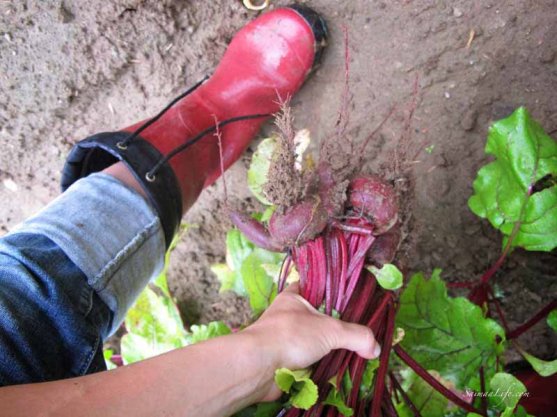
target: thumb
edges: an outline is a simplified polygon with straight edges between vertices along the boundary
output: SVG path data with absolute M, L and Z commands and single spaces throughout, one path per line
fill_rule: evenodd
M 337 327 L 336 342 L 336 346 L 332 349 L 346 349 L 354 352 L 366 359 L 373 359 L 378 357 L 381 351 L 381 348 L 376 340 L 372 331 L 368 327 L 358 324 L 340 321 L 336 319 L 330 318 L 341 324 L 341 326 Z

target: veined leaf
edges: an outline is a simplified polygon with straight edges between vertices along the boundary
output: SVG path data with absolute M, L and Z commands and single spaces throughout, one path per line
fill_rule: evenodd
M 307 369 L 293 371 L 286 368 L 281 368 L 275 371 L 275 382 L 282 391 L 290 395 L 290 399 L 289 401 L 294 407 L 307 410 L 317 402 L 318 396 L 318 389 L 316 384 L 310 379 L 310 371 Z
M 470 388 L 474 389 L 479 388 L 477 375 L 480 366 L 484 365 L 488 377 L 493 374 L 496 357 L 503 353 L 504 330 L 493 320 L 485 318 L 480 308 L 464 298 L 453 298 L 448 296 L 445 284 L 440 277 L 440 270 L 435 270 L 429 280 L 420 273 L 414 275 L 401 296 L 400 307 L 397 317 L 397 326 L 404 328 L 405 336 L 401 344 L 424 368 L 438 371 L 442 377 L 451 381 L 460 389 Z
M 190 330 L 191 334 L 187 336 L 188 342 L 190 344 L 198 343 L 207 340 L 220 336 L 226 335 L 231 333 L 231 329 L 222 321 L 214 321 L 204 325 L 191 325 Z
M 121 338 L 121 355 L 125 364 L 136 362 L 187 345 L 186 333 L 178 310 L 172 299 L 163 293 L 159 295 L 147 286 L 140 295 L 133 307 L 129 310 L 125 320 L 125 325 L 128 333 Z
M 487 219 L 508 238 L 512 234 L 516 224 L 517 230 L 512 245 L 522 247 L 528 250 L 550 251 L 557 246 L 557 142 L 547 135 L 539 124 L 533 120 L 525 108 L 520 106 L 511 116 L 495 123 L 490 129 L 485 152 L 496 157 L 496 160 L 481 168 L 473 185 L 475 194 L 468 201 L 469 206 L 476 215 Z
M 406 393 L 414 405 L 418 410 L 422 416 L 433 417 L 444 417 L 447 413 L 447 409 L 449 405 L 449 401 L 441 394 L 434 389 L 425 381 L 412 371 L 402 373 L 406 377 L 403 383 Z M 413 413 L 403 400 L 395 406 L 400 416 L 413 416 Z M 448 381 L 443 381 L 439 374 L 435 371 L 429 371 L 430 374 L 446 386 Z

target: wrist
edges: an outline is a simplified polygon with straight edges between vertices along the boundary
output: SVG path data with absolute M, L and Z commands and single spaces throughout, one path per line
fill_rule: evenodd
M 254 365 L 254 372 L 257 376 L 257 384 L 254 384 L 254 402 L 271 401 L 276 399 L 281 394 L 274 382 L 274 377 L 276 369 L 283 367 L 280 354 L 281 350 L 281 345 L 275 341 L 273 337 L 266 332 L 264 328 L 254 325 L 252 325 L 238 334 L 244 339 L 247 346 L 246 350 L 249 362 Z

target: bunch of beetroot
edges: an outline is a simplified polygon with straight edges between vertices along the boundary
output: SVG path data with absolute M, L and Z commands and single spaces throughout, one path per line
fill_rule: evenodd
M 277 208 L 266 226 L 248 216 L 237 213 L 231 213 L 232 221 L 249 239 L 259 246 L 269 250 L 287 252 L 279 280 L 279 291 L 283 290 L 290 268 L 294 265 L 300 276 L 300 294 L 317 309 L 346 321 L 367 325 L 383 347 L 378 368 L 375 374 L 373 395 L 365 397 L 359 391 L 367 360 L 345 350 L 333 351 L 314 366 L 312 379 L 319 387 L 319 402 L 308 411 L 293 408 L 281 410 L 280 416 L 341 416 L 336 407 L 322 404 L 332 387 L 330 380 L 335 377 L 339 388 L 347 374 L 351 382 L 351 393 L 346 393 L 345 404 L 354 410 L 354 416 L 397 416 L 390 395 L 385 388 L 389 357 L 393 339 L 395 314 L 394 293 L 381 288 L 366 265 L 382 266 L 392 261 L 400 241 L 397 197 L 394 188 L 377 176 L 363 176 L 349 172 L 351 178 L 346 178 L 346 170 L 341 172 L 326 161 L 321 161 L 315 170 L 299 174 L 304 180 L 291 182 L 308 185 L 298 192 L 285 189 L 281 193 L 294 195 L 286 206 L 275 200 Z M 289 152 L 280 152 L 273 157 L 270 176 L 281 171 L 291 175 L 297 175 Z M 283 147 L 293 153 L 292 138 L 282 138 Z M 268 196 L 274 194 L 270 189 Z

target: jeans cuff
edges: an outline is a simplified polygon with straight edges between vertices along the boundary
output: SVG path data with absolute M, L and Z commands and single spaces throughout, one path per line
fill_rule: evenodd
M 26 221 L 18 228 L 17 232 L 37 233 L 45 236 L 55 242 L 87 277 L 88 282 L 114 314 L 110 334 L 116 331 L 124 319 L 126 313 L 150 280 L 161 272 L 164 265 L 164 254 L 165 242 L 160 220 L 154 210 L 141 195 L 110 175 L 97 173 L 77 181 L 65 192 L 39 213 Z

